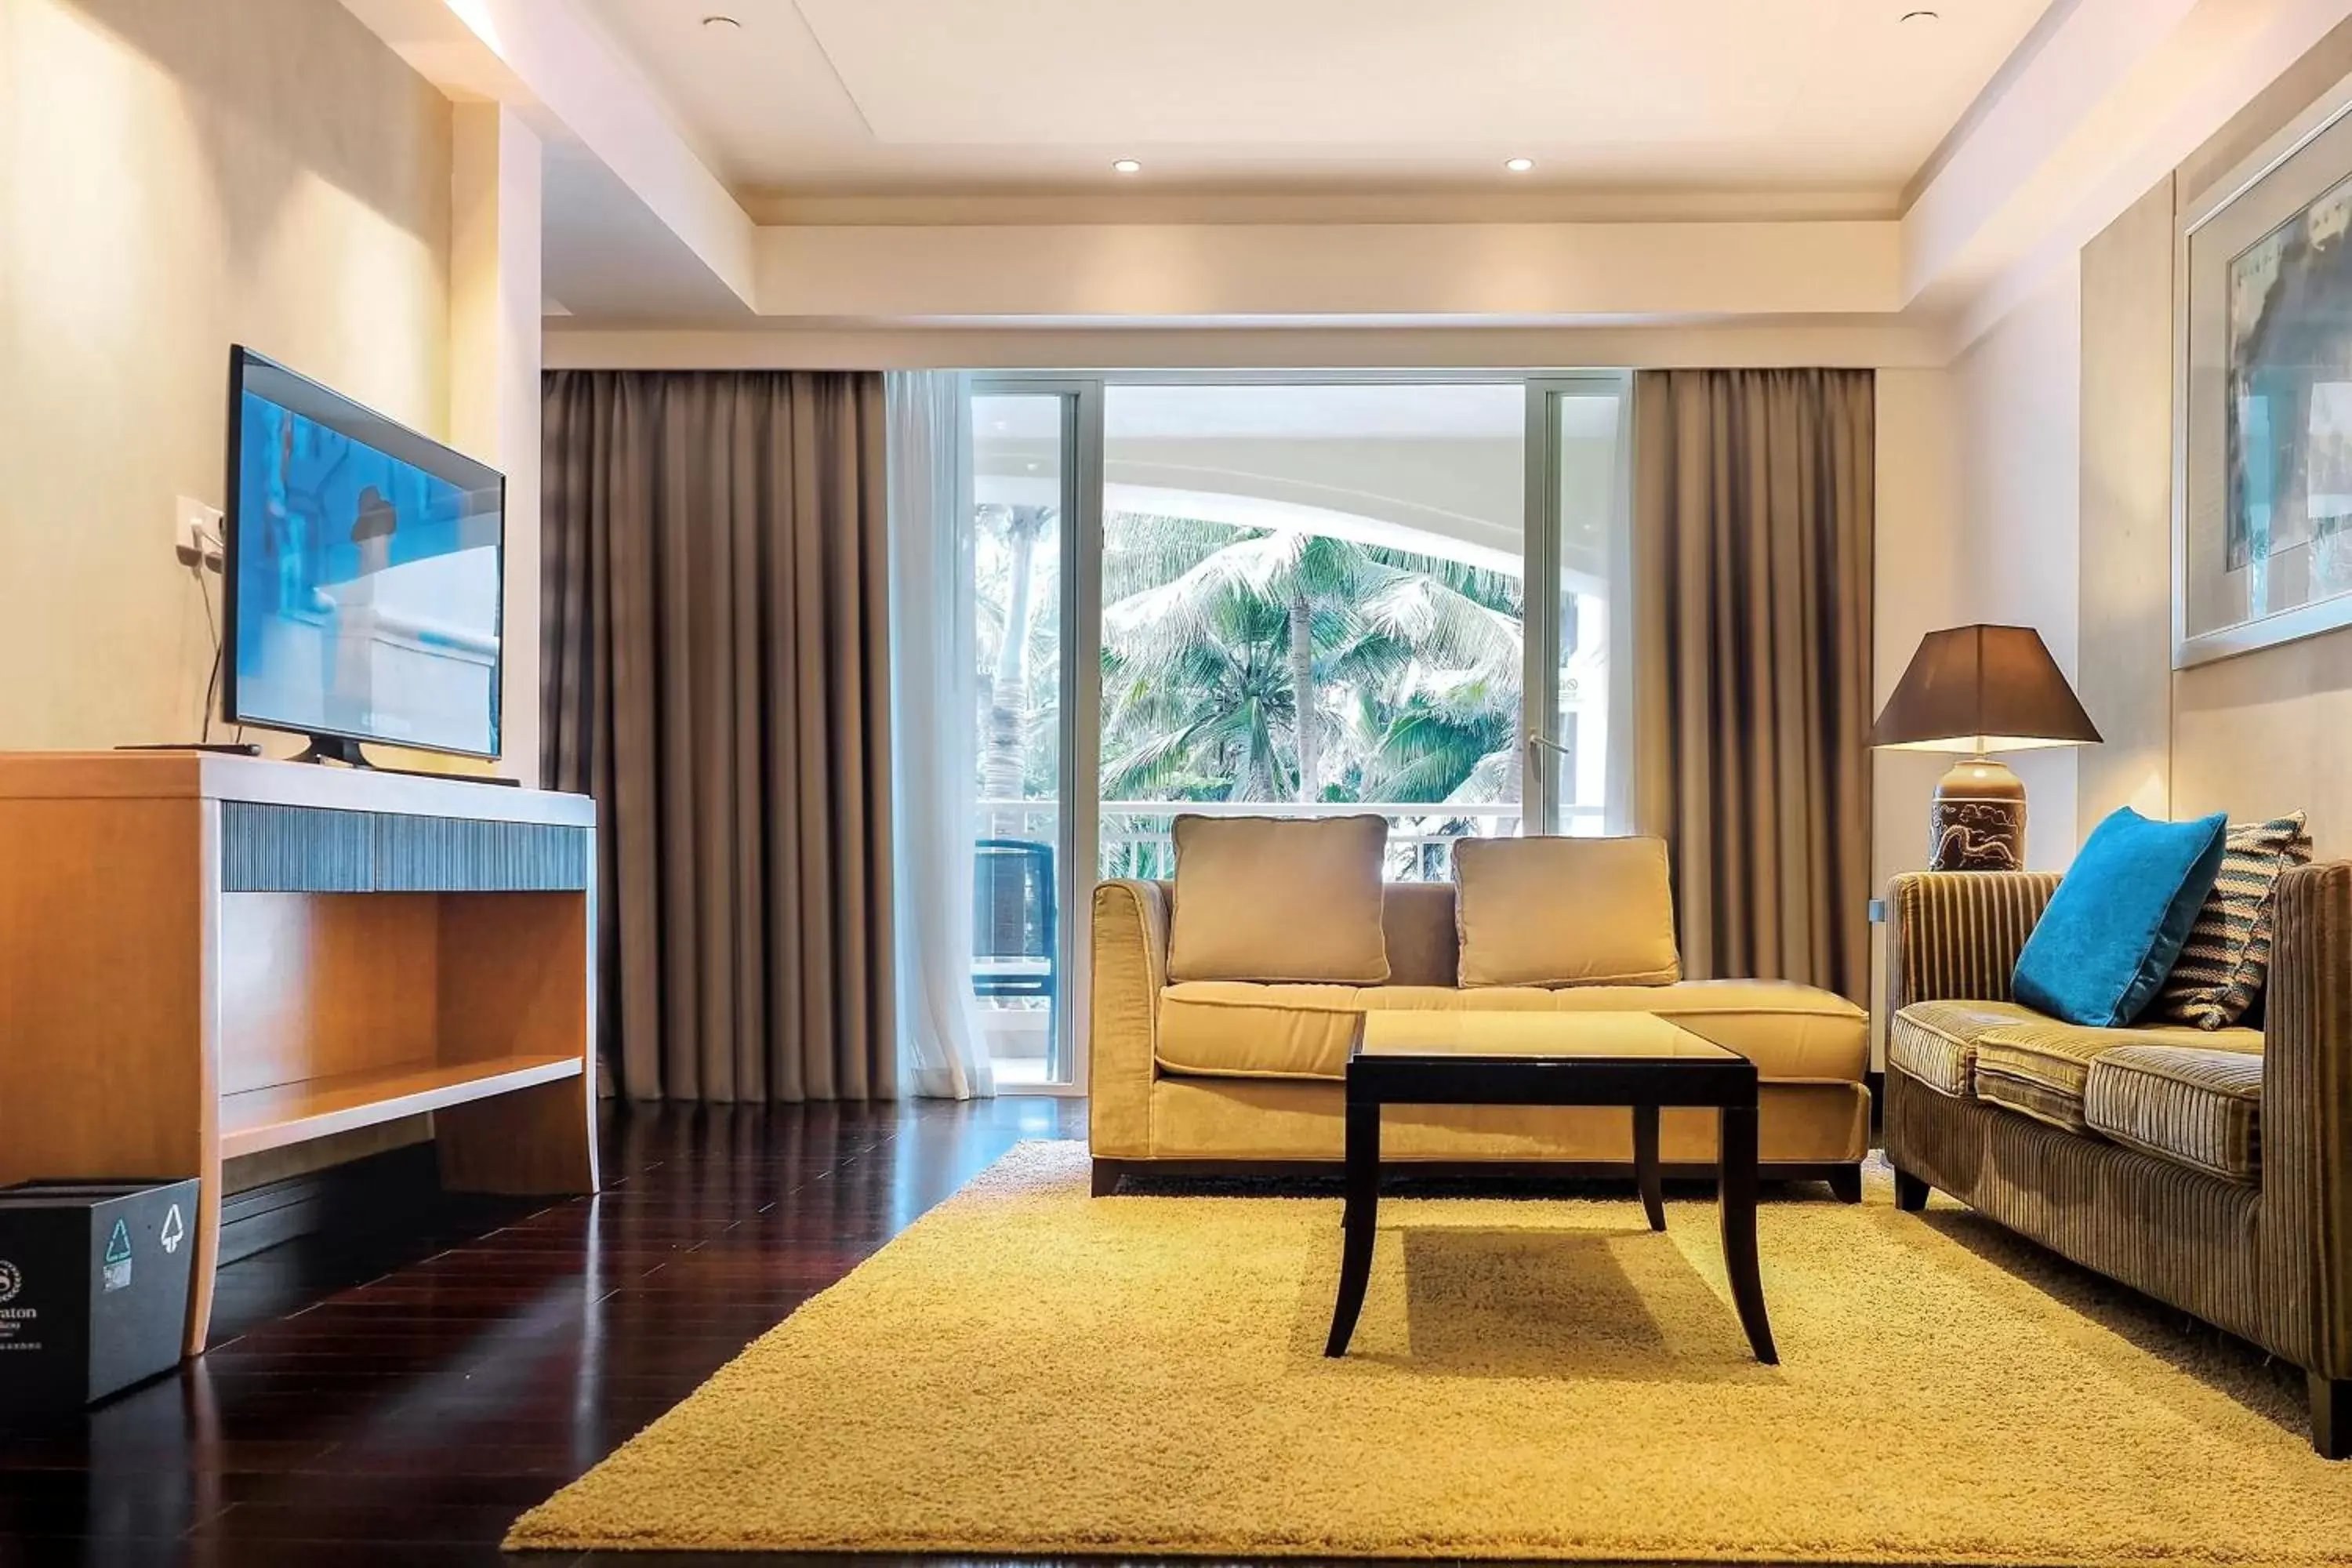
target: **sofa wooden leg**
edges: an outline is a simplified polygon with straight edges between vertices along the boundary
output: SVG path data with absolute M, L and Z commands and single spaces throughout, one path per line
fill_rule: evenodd
M 1862 1166 L 1858 1163 L 1834 1168 L 1829 1178 L 1829 1184 L 1835 1198 L 1844 1204 L 1859 1204 L 1863 1199 L 1864 1182 Z
M 2352 1379 L 2331 1379 L 2315 1373 L 2308 1374 L 2311 1426 L 2313 1446 L 2319 1456 L 2331 1460 L 2352 1458 Z
M 1091 1196 L 1113 1195 L 1118 1190 L 1121 1178 L 1127 1172 L 1127 1163 L 1119 1161 L 1101 1159 L 1092 1161 L 1091 1174 Z
M 1924 1210 L 1928 1201 L 1929 1186 L 1925 1180 L 1896 1168 L 1895 1172 L 1895 1192 L 1896 1207 L 1901 1211 L 1916 1213 Z

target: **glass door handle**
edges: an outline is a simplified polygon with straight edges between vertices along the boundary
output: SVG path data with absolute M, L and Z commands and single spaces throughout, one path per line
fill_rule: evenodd
M 1531 752 L 1543 748 L 1563 756 L 1571 754 L 1570 750 L 1550 737 L 1540 733 L 1529 733 L 1526 744 Z

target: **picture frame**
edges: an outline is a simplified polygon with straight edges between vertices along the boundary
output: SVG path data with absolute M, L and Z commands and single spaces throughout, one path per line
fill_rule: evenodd
M 2349 77 L 2181 208 L 2176 243 L 2172 621 L 2174 668 L 2184 668 L 2352 625 L 2352 80 Z

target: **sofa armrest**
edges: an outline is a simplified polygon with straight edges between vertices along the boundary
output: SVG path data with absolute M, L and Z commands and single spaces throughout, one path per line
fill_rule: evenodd
M 2275 1310 L 2300 1320 L 2275 1324 L 2286 1347 L 2308 1342 L 2307 1370 L 2331 1379 L 2352 1378 L 2352 860 L 2288 869 L 2273 890 L 2274 947 L 2264 994 L 2264 1057 L 2261 1121 L 2264 1294 Z
M 1160 993 L 1165 984 L 1169 926 L 1166 891 L 1156 882 L 1121 879 L 1102 882 L 1095 889 L 1089 1026 L 1089 1126 L 1091 1151 L 1097 1159 L 1148 1158 L 1150 1154 L 1150 1099 L 1156 1074 L 1157 1013 Z
M 2053 872 L 1933 871 L 1900 874 L 1890 884 L 1887 903 L 1887 1007 L 1890 1015 L 1911 1003 L 1925 1000 L 2009 1000 L 2016 959 L 2061 879 Z

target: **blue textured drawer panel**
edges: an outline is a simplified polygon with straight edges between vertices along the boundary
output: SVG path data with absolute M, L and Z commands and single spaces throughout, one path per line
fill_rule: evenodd
M 583 890 L 589 887 L 594 852 L 593 829 L 567 826 L 436 817 L 230 801 L 222 803 L 222 887 L 228 891 L 392 892 Z

